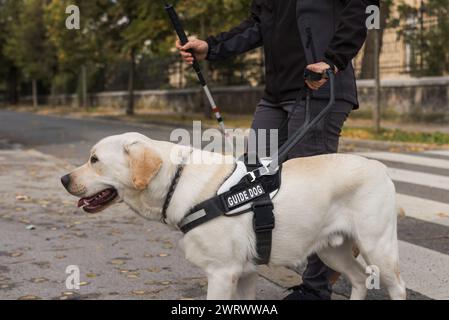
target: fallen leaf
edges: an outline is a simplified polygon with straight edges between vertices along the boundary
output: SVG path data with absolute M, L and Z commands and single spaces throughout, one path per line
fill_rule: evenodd
M 16 200 L 21 201 L 26 201 L 30 199 L 30 197 L 25 195 L 16 195 Z
M 41 283 L 46 282 L 49 280 L 43 277 L 39 277 L 41 278 L 35 278 L 31 279 L 31 282 L 36 283 Z
M 122 265 L 126 263 L 126 261 L 118 259 L 114 259 L 110 261 L 111 264 L 116 265 Z
M 89 282 L 81 282 L 80 281 L 79 286 L 85 286 L 89 284 Z
M 23 253 L 19 252 L 14 252 L 10 254 L 10 257 L 19 257 L 23 255 Z
M 170 255 L 166 253 L 165 253 L 161 253 L 157 256 L 162 257 L 166 257 Z
M 135 290 L 131 292 L 132 294 L 137 295 L 144 295 L 145 293 L 145 291 L 141 290 Z
M 85 275 L 89 278 L 96 278 L 98 275 L 94 273 L 89 273 Z
M 31 295 L 27 295 L 25 296 L 19 297 L 18 300 L 40 300 L 41 298 L 37 296 Z

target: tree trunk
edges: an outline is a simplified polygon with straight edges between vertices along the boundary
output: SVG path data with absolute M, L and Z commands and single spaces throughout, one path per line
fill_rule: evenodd
M 129 115 L 133 115 L 134 113 L 134 92 L 135 62 L 135 50 L 136 49 L 132 48 L 130 54 L 129 76 L 128 83 L 128 104 L 126 110 L 126 114 Z
M 364 48 L 362 61 L 361 72 L 359 78 L 362 79 L 374 79 L 375 74 L 374 65 L 375 54 L 374 50 L 375 46 L 376 30 L 369 30 L 368 33 Z M 380 20 L 380 27 L 379 34 L 380 37 L 379 42 L 379 55 L 382 49 L 384 30 L 387 21 L 390 14 L 390 4 L 381 3 Z
M 19 77 L 19 73 L 17 68 L 12 66 L 9 70 L 8 74 L 7 89 L 7 100 L 9 104 L 13 105 L 17 105 L 19 101 L 19 93 L 18 89 Z
M 53 80 L 51 83 L 50 99 L 49 103 L 51 107 L 55 107 L 56 105 L 56 86 Z
M 88 96 L 87 87 L 87 69 L 85 65 L 83 65 L 82 68 L 82 104 L 84 108 L 87 108 L 88 106 L 88 99 L 87 94 Z
M 33 103 L 33 107 L 38 107 L 38 99 L 37 84 L 37 80 L 33 79 L 32 82 L 32 95 Z

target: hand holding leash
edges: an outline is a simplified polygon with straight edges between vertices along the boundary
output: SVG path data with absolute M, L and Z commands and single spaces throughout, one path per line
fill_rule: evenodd
M 333 72 L 331 66 L 324 62 L 318 62 L 320 63 L 315 63 L 307 66 L 305 72 L 305 82 L 308 87 L 312 90 L 317 90 L 326 83 L 329 77 L 327 75 L 329 71 Z

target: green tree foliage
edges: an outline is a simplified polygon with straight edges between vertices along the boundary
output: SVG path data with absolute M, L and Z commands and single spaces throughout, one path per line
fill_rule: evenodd
M 198 37 L 203 39 L 208 36 L 217 34 L 228 30 L 236 26 L 250 15 L 250 8 L 251 0 L 206 0 L 202 1 L 188 0 L 177 1 L 176 7 L 185 25 L 185 28 L 189 35 Z M 233 84 L 239 84 L 252 77 L 244 74 L 242 70 L 253 70 L 260 75 L 262 70 L 258 64 L 260 61 L 256 58 L 251 58 L 247 55 L 240 55 L 222 62 L 208 64 L 207 67 L 215 82 L 226 85 Z M 191 81 L 195 81 L 193 74 Z M 248 67 L 252 64 L 252 68 Z
M 41 0 L 21 0 L 20 12 L 17 21 L 13 21 L 7 25 L 8 36 L 6 39 L 4 50 L 5 55 L 14 62 L 17 67 L 20 68 L 25 77 L 33 81 L 33 99 L 35 106 L 37 103 L 37 80 L 48 83 L 55 73 L 55 63 L 54 48 L 48 40 L 47 32 L 43 17 L 43 8 Z
M 20 72 L 12 59 L 5 54 L 5 48 L 8 37 L 10 37 L 10 26 L 18 20 L 22 0 L 0 0 L 0 86 L 0 91 L 4 92 L 4 99 L 9 103 L 14 104 L 18 104 L 18 89 Z M 2 78 L 5 81 L 1 81 Z
M 411 64 L 413 74 L 419 76 L 435 76 L 442 75 L 449 72 L 449 0 L 429 0 L 424 2 L 424 7 L 413 7 L 402 1 L 398 7 L 400 18 L 394 22 L 401 28 L 401 34 L 406 42 L 410 45 L 412 53 L 413 60 Z

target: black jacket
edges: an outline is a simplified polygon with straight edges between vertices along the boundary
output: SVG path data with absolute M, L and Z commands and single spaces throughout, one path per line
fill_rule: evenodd
M 321 61 L 327 61 L 336 65 L 340 71 L 336 77 L 336 98 L 348 101 L 357 107 L 358 103 L 354 72 L 351 62 L 362 46 L 366 37 L 366 8 L 370 5 L 379 5 L 379 1 L 371 0 L 296 0 L 296 20 L 303 52 L 300 56 L 305 56 L 306 62 L 291 67 L 298 69 L 291 72 L 303 73 L 305 65 Z M 279 77 L 279 72 L 276 68 L 276 63 L 279 59 L 279 48 L 273 46 L 274 32 L 288 32 L 288 30 L 277 30 L 276 26 L 278 22 L 275 1 L 283 0 L 253 0 L 251 7 L 251 16 L 236 27 L 227 32 L 206 39 L 209 45 L 209 51 L 207 59 L 211 61 L 222 60 L 264 45 L 266 72 L 266 97 L 271 101 L 283 99 L 285 85 Z M 313 93 L 313 97 L 327 99 L 329 90 L 328 83 Z M 291 55 L 296 53 L 285 49 L 285 55 Z M 299 91 L 302 82 L 298 82 Z

